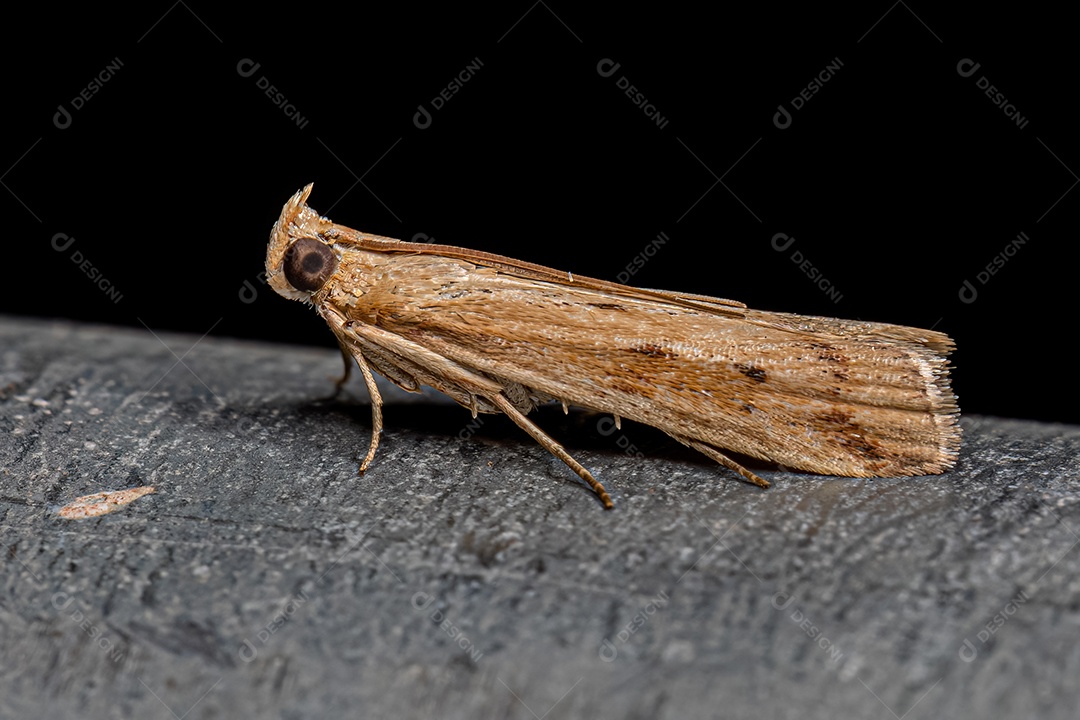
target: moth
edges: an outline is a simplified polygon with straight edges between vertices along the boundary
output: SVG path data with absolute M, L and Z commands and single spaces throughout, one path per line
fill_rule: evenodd
M 960 442 L 959 409 L 950 385 L 948 356 L 955 344 L 943 333 L 904 326 L 753 310 L 736 301 L 686 293 L 636 288 L 462 247 L 407 242 L 360 232 L 322 217 L 306 204 L 313 186 L 308 184 L 286 203 L 271 233 L 266 259 L 266 280 L 279 295 L 311 304 L 336 336 L 346 358 L 346 378 L 352 357 L 361 370 L 371 397 L 373 432 L 360 474 L 373 462 L 382 428 L 381 401 L 372 368 L 408 392 L 426 385 L 441 391 L 473 413 L 503 413 L 587 482 L 608 510 L 614 506 L 606 489 L 559 444 L 525 416 L 540 404 L 553 401 L 627 418 L 656 427 L 763 488 L 770 484 L 726 455 L 728 451 L 808 472 L 849 477 L 899 477 L 943 473 L 955 464 Z

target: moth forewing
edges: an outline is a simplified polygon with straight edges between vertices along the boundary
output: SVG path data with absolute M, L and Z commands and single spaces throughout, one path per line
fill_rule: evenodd
M 286 297 L 312 302 L 348 352 L 361 365 L 372 399 L 374 433 L 362 469 L 372 460 L 381 428 L 380 403 L 369 366 L 409 391 L 429 384 L 474 412 L 502 412 L 578 473 L 610 508 L 611 501 L 603 487 L 557 443 L 524 416 L 539 403 L 554 400 L 651 424 L 764 487 L 767 483 L 723 453 L 733 451 L 800 470 L 846 476 L 905 476 L 943 472 L 955 463 L 960 437 L 957 406 L 948 378 L 951 339 L 941 333 L 902 326 L 752 310 L 735 301 L 667 291 L 639 289 L 465 248 L 412 243 L 361 233 L 321 217 L 306 205 L 310 184 L 288 201 L 273 229 L 267 255 L 267 276 L 272 288 Z

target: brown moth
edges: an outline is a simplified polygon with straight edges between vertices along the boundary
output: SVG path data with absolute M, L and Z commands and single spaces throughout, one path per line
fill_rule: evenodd
M 286 203 L 271 233 L 265 265 L 269 285 L 282 296 L 312 304 L 336 336 L 344 353 L 359 365 L 371 396 L 374 432 L 359 471 L 364 472 L 374 457 L 382 427 L 381 400 L 371 368 L 410 392 L 428 384 L 477 414 L 502 412 L 577 473 L 593 489 L 607 509 L 614 506 L 603 485 L 525 415 L 537 405 L 554 400 L 652 425 L 764 488 L 769 484 L 722 453 L 726 450 L 813 473 L 857 477 L 895 477 L 942 473 L 955 463 L 960 442 L 959 409 L 949 383 L 948 353 L 955 347 L 946 334 L 903 326 L 753 310 L 738 302 L 692 294 L 636 288 L 572 274 L 494 254 L 457 247 L 406 242 L 360 232 L 325 219 L 307 205 L 310 183 Z

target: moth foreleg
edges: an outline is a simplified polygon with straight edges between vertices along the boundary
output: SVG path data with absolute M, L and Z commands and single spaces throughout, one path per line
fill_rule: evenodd
M 763 488 L 770 488 L 770 483 L 731 459 L 712 446 L 686 436 L 668 433 L 674 438 L 683 444 L 697 450 L 727 468 L 737 473 L 750 482 Z
M 590 472 L 568 454 L 563 447 L 517 409 L 511 401 L 500 393 L 488 396 L 491 402 L 523 429 L 546 449 L 561 460 L 589 485 L 599 498 L 606 509 L 612 509 L 614 505 L 609 495 L 601 483 L 594 478 Z
M 356 361 L 359 366 L 364 377 L 371 401 L 372 413 L 372 434 L 368 451 L 358 469 L 358 474 L 363 474 L 371 463 L 374 457 L 379 444 L 379 439 L 383 428 L 381 408 L 383 403 L 380 392 L 376 384 L 375 380 L 362 352 L 356 352 L 355 357 Z

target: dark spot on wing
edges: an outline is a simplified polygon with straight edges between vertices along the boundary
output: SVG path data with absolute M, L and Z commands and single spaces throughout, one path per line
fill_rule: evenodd
M 828 362 L 841 363 L 845 363 L 849 362 L 849 358 L 833 346 L 821 343 L 811 343 L 811 347 L 818 353 L 818 360 Z
M 881 447 L 866 438 L 840 435 L 836 438 L 840 444 L 852 451 L 866 458 L 877 460 L 885 459 L 887 455 Z
M 678 357 L 676 353 L 659 345 L 650 343 L 646 343 L 639 346 L 627 348 L 629 351 L 647 356 L 648 357 L 670 359 L 674 359 Z
M 852 417 L 851 413 L 838 410 L 830 410 L 832 411 L 818 414 L 817 419 L 822 423 L 828 425 L 848 426 L 852 424 Z
M 866 432 L 859 424 L 854 421 L 852 413 L 836 409 L 816 414 L 815 419 L 821 430 L 834 434 L 837 443 L 854 453 L 871 460 L 882 460 L 888 456 L 881 446 L 871 438 L 866 437 Z
M 747 364 L 736 363 L 735 368 L 745 376 L 757 382 L 762 383 L 767 380 L 767 374 L 765 370 L 756 366 Z

